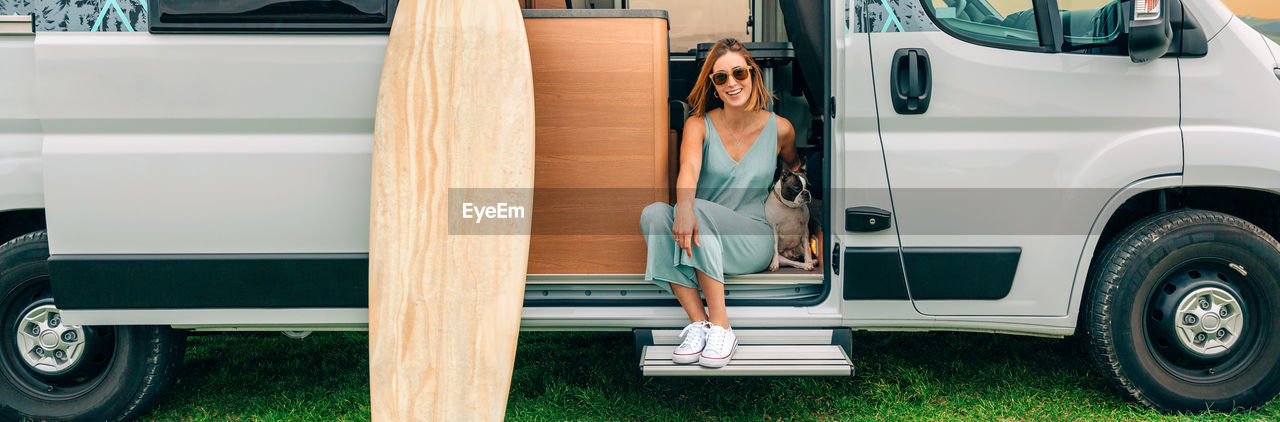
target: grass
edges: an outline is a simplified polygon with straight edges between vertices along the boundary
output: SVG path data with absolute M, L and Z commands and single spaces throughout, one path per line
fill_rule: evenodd
M 859 375 L 852 378 L 645 378 L 638 375 L 633 359 L 630 333 L 521 333 L 506 419 L 530 421 L 590 420 L 1067 420 L 1166 420 L 1171 421 L 1280 420 L 1280 400 L 1252 413 L 1164 415 L 1134 405 L 1109 389 L 1090 365 L 1078 341 L 967 333 L 890 334 L 854 333 L 854 357 Z M 274 334 L 223 335 L 191 337 L 181 378 L 157 408 L 143 420 L 184 421 L 267 421 L 290 420 L 342 421 L 370 419 L 366 333 L 317 333 L 301 341 Z

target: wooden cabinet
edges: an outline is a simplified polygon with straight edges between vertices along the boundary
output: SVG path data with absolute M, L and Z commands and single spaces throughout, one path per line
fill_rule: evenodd
M 518 0 L 523 9 L 567 9 L 567 4 L 565 0 Z
M 669 202 L 675 158 L 668 115 L 667 28 L 666 12 L 646 10 L 524 10 L 533 71 L 536 131 L 535 180 L 529 274 L 643 274 L 647 250 L 638 225 L 642 209 L 655 201 Z

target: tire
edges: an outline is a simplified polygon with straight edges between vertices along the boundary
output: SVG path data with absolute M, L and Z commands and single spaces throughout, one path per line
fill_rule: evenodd
M 1221 213 L 1197 210 L 1181 210 L 1153 216 L 1133 224 L 1108 245 L 1090 278 L 1093 288 L 1085 308 L 1085 326 L 1091 356 L 1101 374 L 1118 390 L 1147 407 L 1163 411 L 1188 411 L 1254 409 L 1266 404 L 1280 392 L 1280 264 L 1280 244 L 1263 230 L 1241 219 Z
M 24 235 L 0 245 L 0 393 L 0 421 L 25 421 L 68 420 L 117 421 L 130 420 L 148 412 L 173 381 L 185 351 L 185 333 L 160 326 L 105 326 L 83 327 L 62 325 L 51 292 L 48 262 L 49 252 L 46 232 L 42 230 Z M 31 364 L 27 359 L 38 359 L 35 349 L 47 341 L 66 348 L 61 364 L 50 366 L 47 360 Z M 18 330 L 27 328 L 46 333 L 23 341 Z M 57 327 L 76 332 L 71 336 L 53 331 Z M 30 322 L 43 317 L 43 326 Z M 22 341 L 33 349 L 22 349 Z M 78 338 L 80 347 L 72 348 Z

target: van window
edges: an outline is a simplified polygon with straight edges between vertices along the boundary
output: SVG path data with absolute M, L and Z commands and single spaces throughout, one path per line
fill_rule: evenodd
M 194 32 L 217 31 L 248 32 L 371 32 L 385 33 L 389 30 L 396 0 L 227 0 L 151 0 L 151 32 Z
M 669 19 L 669 52 L 683 53 L 695 48 L 698 43 L 713 42 L 726 37 L 732 37 L 744 42 L 754 41 L 754 37 L 747 29 L 752 6 L 749 0 L 628 0 L 627 7 L 631 9 L 650 9 L 667 10 Z
M 1119 0 L 1059 0 L 1058 4 L 1062 15 L 1064 39 L 1063 51 L 1090 54 L 1102 54 L 1127 55 L 1127 45 L 1117 42 L 1122 31 L 1122 14 Z
M 921 0 L 856 0 L 854 15 L 861 19 L 854 19 L 851 26 L 855 32 L 866 33 L 899 32 L 918 32 L 937 31 L 938 29 L 926 14 Z
M 1039 34 L 1032 0 L 923 0 L 942 28 L 963 39 L 985 45 L 1001 47 L 1010 47 L 1022 49 L 1040 48 Z

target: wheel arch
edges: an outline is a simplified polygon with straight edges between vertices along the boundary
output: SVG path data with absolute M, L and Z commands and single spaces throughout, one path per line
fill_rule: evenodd
M 0 211 L 0 243 L 16 238 L 24 234 L 43 229 L 47 229 L 47 226 L 44 209 L 37 209 L 15 209 Z
M 1198 209 L 1219 212 L 1237 217 L 1257 226 L 1275 238 L 1280 239 L 1280 192 L 1264 188 L 1233 186 L 1187 186 L 1182 184 L 1182 176 L 1169 175 L 1149 178 L 1134 182 L 1113 196 L 1099 213 L 1090 231 L 1088 240 L 1080 257 L 1069 307 L 1070 317 L 1079 329 L 1082 307 L 1093 286 L 1089 276 L 1096 267 L 1106 245 L 1133 223 L 1153 215 L 1180 209 Z

